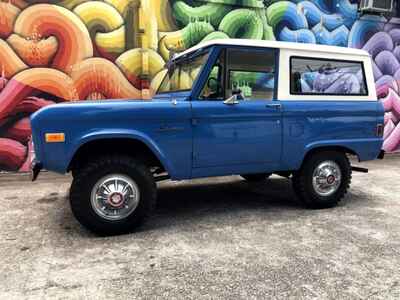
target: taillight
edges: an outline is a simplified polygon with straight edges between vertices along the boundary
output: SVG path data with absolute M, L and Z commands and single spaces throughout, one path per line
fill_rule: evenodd
M 376 136 L 379 137 L 383 137 L 384 131 L 384 125 L 382 124 L 377 124 L 376 129 Z

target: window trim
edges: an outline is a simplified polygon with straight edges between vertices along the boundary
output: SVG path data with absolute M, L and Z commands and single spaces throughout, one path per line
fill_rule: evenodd
M 299 96 L 336 96 L 357 97 L 361 97 L 369 96 L 369 92 L 366 75 L 365 70 L 364 61 L 350 60 L 341 59 L 325 58 L 313 57 L 303 56 L 293 55 L 295 56 L 290 56 L 289 61 L 289 94 Z M 363 83 L 365 87 L 365 93 L 354 94 L 324 93 L 294 92 L 294 88 L 292 80 L 291 81 L 292 75 L 293 59 L 313 60 L 320 61 L 335 62 L 356 63 L 361 64 L 361 66 L 363 77 Z

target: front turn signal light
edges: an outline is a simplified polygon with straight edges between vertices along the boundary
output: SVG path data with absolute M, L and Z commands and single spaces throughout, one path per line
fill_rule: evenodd
M 45 136 L 45 141 L 48 143 L 60 143 L 65 142 L 65 134 L 63 133 L 46 133 Z

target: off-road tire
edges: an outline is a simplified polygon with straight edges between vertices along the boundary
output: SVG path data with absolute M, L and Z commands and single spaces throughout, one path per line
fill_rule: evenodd
M 326 151 L 322 152 L 317 152 L 306 159 L 299 171 L 293 173 L 292 182 L 295 193 L 298 198 L 306 207 L 315 209 L 322 208 L 330 208 L 336 206 L 344 197 L 350 185 L 352 176 L 352 172 L 350 163 L 345 153 L 336 151 Z M 340 167 L 341 175 L 341 183 L 337 190 L 332 194 L 328 196 L 321 196 L 315 191 L 312 182 L 312 180 L 314 169 L 321 163 L 328 160 L 333 161 Z
M 240 175 L 241 177 L 247 181 L 252 182 L 258 182 L 265 181 L 273 174 L 269 173 L 260 173 L 256 174 L 244 174 Z
M 74 172 L 74 176 L 70 191 L 70 203 L 72 212 L 78 221 L 85 227 L 96 234 L 103 235 L 112 235 L 126 233 L 132 231 L 142 224 L 148 218 L 155 207 L 156 199 L 156 185 L 153 177 L 148 168 L 138 160 L 128 156 L 120 155 L 110 155 L 106 156 L 101 156 L 91 160 L 85 165 Z M 115 221 L 111 221 L 101 217 L 95 212 L 91 204 L 90 198 L 92 189 L 96 183 L 101 178 L 110 174 L 122 174 L 132 179 L 138 187 L 140 192 L 140 197 L 139 202 L 136 208 L 130 215 L 123 219 Z

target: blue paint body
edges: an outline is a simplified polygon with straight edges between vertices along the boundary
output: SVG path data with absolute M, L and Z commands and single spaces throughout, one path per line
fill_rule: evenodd
M 47 107 L 34 114 L 31 119 L 36 156 L 45 169 L 61 173 L 67 173 L 69 165 L 78 149 L 88 142 L 101 139 L 131 138 L 143 142 L 158 158 L 171 177 L 175 180 L 224 175 L 298 170 L 308 152 L 319 147 L 343 147 L 358 155 L 360 161 L 375 159 L 379 154 L 384 140 L 376 134 L 377 125 L 384 123 L 384 109 L 379 101 L 299 101 L 267 100 L 243 101 L 236 105 L 227 105 L 220 101 L 206 101 L 196 99 L 218 54 L 218 47 L 214 47 L 209 59 L 191 91 L 158 95 L 150 102 L 130 100 L 117 100 L 63 104 Z M 44 134 L 53 132 L 64 132 L 66 141 L 62 143 L 45 143 Z M 281 104 L 280 110 L 269 104 Z

